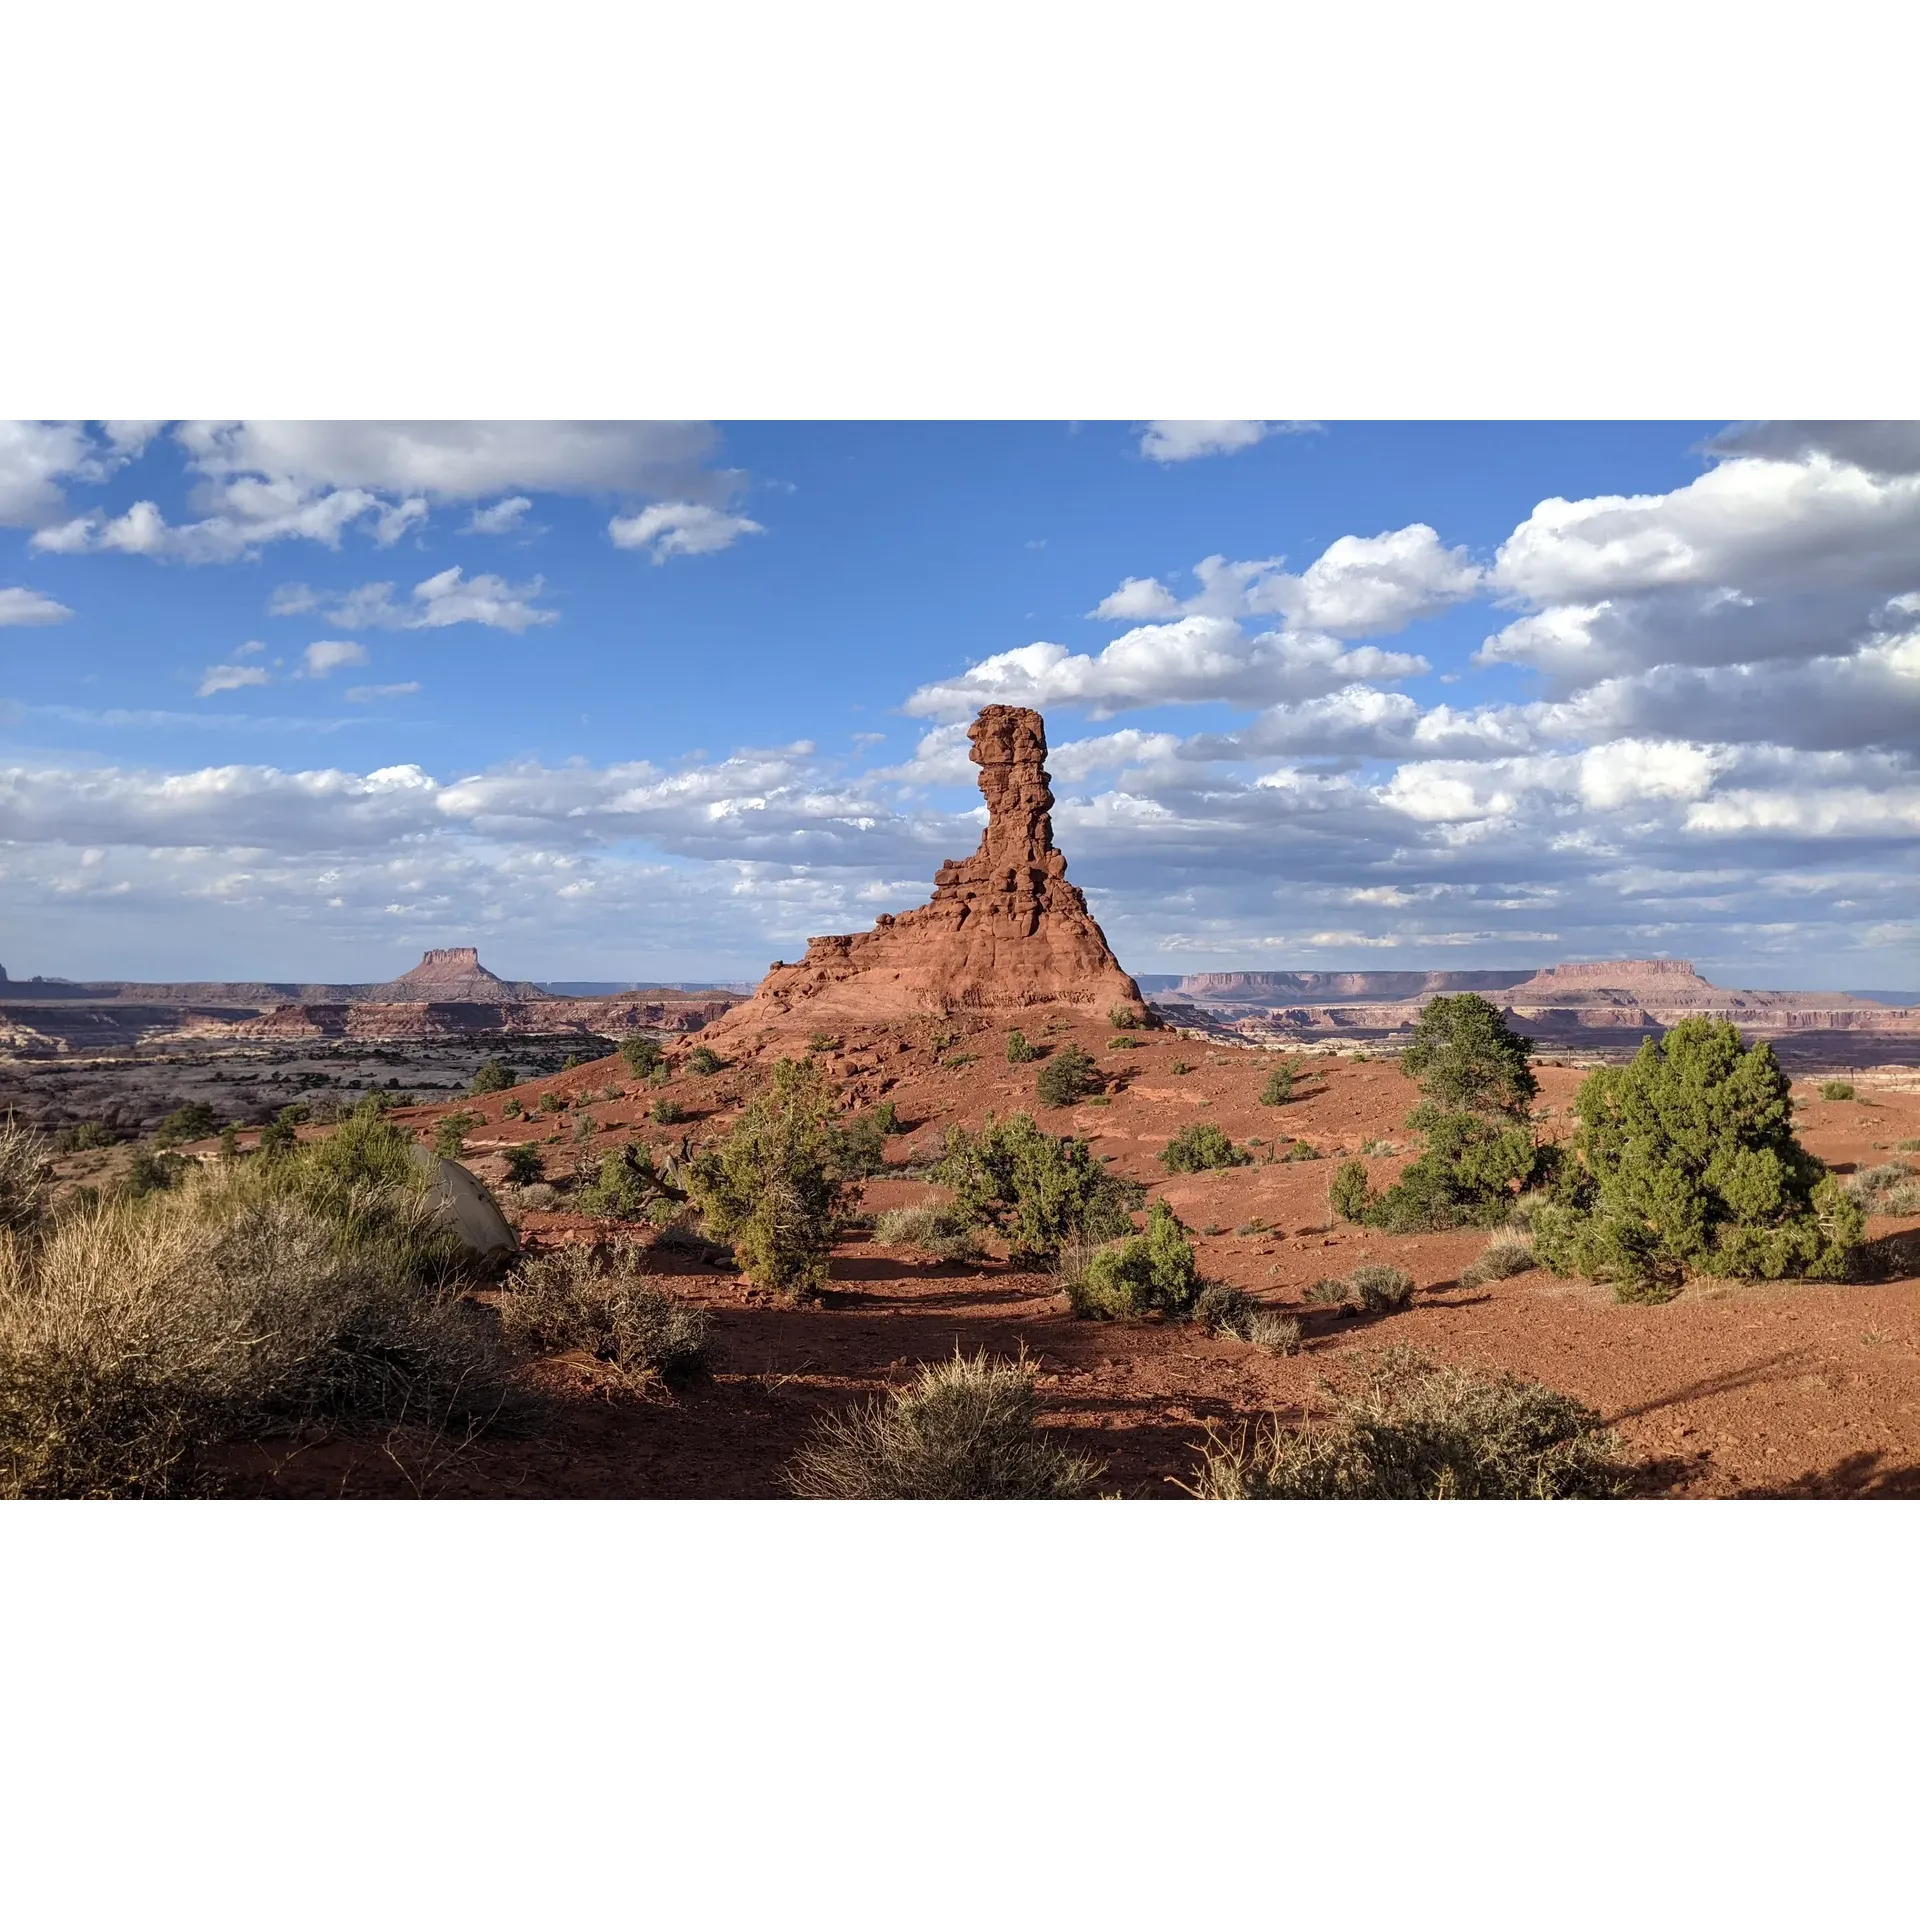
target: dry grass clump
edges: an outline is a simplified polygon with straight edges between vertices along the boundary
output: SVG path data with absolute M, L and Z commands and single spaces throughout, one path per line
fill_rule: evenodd
M 1623 1494 L 1627 1487 L 1617 1439 L 1593 1410 L 1546 1387 L 1505 1374 L 1492 1378 L 1438 1364 L 1406 1347 L 1394 1347 L 1367 1369 L 1350 1392 L 1336 1395 L 1331 1419 L 1290 1429 L 1276 1421 L 1255 1432 L 1209 1438 L 1192 1493 L 1210 1499 L 1606 1498 Z
M 1303 1291 L 1302 1299 L 1306 1304 L 1320 1306 L 1339 1306 L 1348 1304 L 1352 1299 L 1352 1288 L 1346 1280 L 1333 1276 L 1326 1276 L 1314 1282 Z
M 52 1176 L 53 1152 L 42 1138 L 10 1117 L 0 1123 L 0 1231 L 24 1232 L 36 1224 L 43 1213 Z
M 827 1414 L 788 1472 L 788 1483 L 799 1497 L 821 1499 L 1056 1499 L 1082 1496 L 1100 1469 L 1040 1437 L 1034 1425 L 1035 1365 L 1024 1356 L 1010 1362 L 980 1352 L 970 1359 L 957 1353 L 939 1366 L 922 1365 L 914 1383 L 844 1415 Z
M 575 1242 L 523 1262 L 502 1292 L 499 1318 L 508 1335 L 543 1353 L 583 1351 L 632 1378 L 677 1381 L 697 1375 L 706 1365 L 708 1317 L 700 1310 L 675 1301 L 644 1275 L 638 1250 L 630 1246 L 598 1247 Z
M 1250 1317 L 1245 1337 L 1249 1342 L 1268 1351 L 1286 1355 L 1298 1352 L 1302 1342 L 1301 1324 L 1296 1317 L 1264 1309 Z
M 201 1168 L 177 1188 L 64 1214 L 36 1236 L 0 1234 L 0 1494 L 45 1497 L 147 1496 L 218 1491 L 215 1450 L 248 1438 L 413 1428 L 472 1435 L 501 1410 L 509 1367 L 490 1319 L 451 1284 L 462 1251 L 417 1187 L 345 1188 L 302 1155 L 298 1163 L 252 1161 Z
M 1531 1235 L 1522 1227 L 1508 1226 L 1496 1230 L 1478 1259 L 1462 1270 L 1459 1279 L 1462 1284 L 1477 1285 L 1515 1276 L 1534 1269 L 1539 1265 L 1533 1252 Z
M 1209 1334 L 1244 1339 L 1254 1314 L 1260 1310 L 1257 1298 L 1242 1289 L 1225 1283 L 1211 1283 L 1201 1288 L 1191 1310 L 1193 1322 Z
M 1410 1304 L 1414 1288 L 1411 1278 L 1402 1270 L 1389 1264 L 1376 1262 L 1362 1265 L 1349 1276 L 1349 1283 L 1353 1288 L 1363 1309 L 1373 1312 L 1388 1313 L 1403 1310 Z
M 1849 1191 L 1857 1198 L 1868 1213 L 1904 1217 L 1920 1212 L 1920 1180 L 1909 1165 L 1900 1161 L 1892 1161 L 1858 1171 L 1848 1182 Z
M 958 1261 L 976 1257 L 980 1249 L 975 1233 L 945 1209 L 931 1206 L 887 1210 L 879 1215 L 873 1230 L 874 1243 L 885 1246 L 918 1246 L 943 1261 Z

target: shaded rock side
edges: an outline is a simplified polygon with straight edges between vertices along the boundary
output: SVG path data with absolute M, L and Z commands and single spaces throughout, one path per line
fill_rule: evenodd
M 882 915 L 869 932 L 814 937 L 797 965 L 775 964 L 751 1000 L 719 1022 L 719 1030 L 739 1033 L 773 1025 L 879 1021 L 911 1014 L 1066 1004 L 1102 1012 L 1121 1006 L 1143 1021 L 1148 1017 L 1139 989 L 1117 963 L 1080 890 L 1068 881 L 1065 857 L 1053 843 L 1044 726 L 1040 714 L 1024 707 L 989 706 L 967 731 L 989 817 L 980 845 L 968 859 L 943 863 L 929 904 L 900 915 Z

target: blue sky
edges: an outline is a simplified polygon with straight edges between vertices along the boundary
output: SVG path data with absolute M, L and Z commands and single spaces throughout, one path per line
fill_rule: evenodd
M 1057 750 L 1058 835 L 1126 964 L 1153 973 L 1205 967 L 1508 966 L 1651 951 L 1684 955 L 1731 983 L 1907 986 L 1915 970 L 1914 847 L 1920 812 L 1920 435 L 1904 429 L 1730 428 L 1727 423 L 1106 423 L 387 426 L 212 423 L 0 426 L 0 960 L 19 976 L 382 978 L 429 945 L 475 940 L 496 969 L 525 977 L 750 978 L 805 939 L 924 899 L 934 866 L 978 833 L 960 726 L 989 697 L 1041 705 Z

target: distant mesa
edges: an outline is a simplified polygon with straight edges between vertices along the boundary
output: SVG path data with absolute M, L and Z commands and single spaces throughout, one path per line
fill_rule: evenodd
M 355 997 L 392 1004 L 422 1001 L 462 1002 L 487 1004 L 544 1000 L 552 997 L 531 982 L 506 982 L 482 965 L 475 947 L 467 946 L 428 950 L 418 965 L 389 983 L 363 991 Z
M 1144 1022 L 1149 1016 L 1137 984 L 1117 963 L 1080 890 L 1067 881 L 1066 859 L 1053 842 L 1045 724 L 1033 709 L 998 705 L 984 708 L 967 732 L 989 818 L 979 846 L 969 858 L 941 865 L 929 904 L 899 915 L 881 915 L 870 932 L 813 937 L 797 965 L 775 964 L 750 1001 L 721 1023 L 727 1034 L 835 1022 L 878 1022 L 913 1014 L 1071 1006 L 1104 1014 L 1119 1007 Z

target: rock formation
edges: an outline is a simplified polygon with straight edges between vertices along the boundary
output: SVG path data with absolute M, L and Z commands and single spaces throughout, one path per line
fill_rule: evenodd
M 989 705 L 967 731 L 989 817 L 980 845 L 966 860 L 941 865 L 929 904 L 900 915 L 882 915 L 869 932 L 815 937 L 797 965 L 774 964 L 753 998 L 721 1022 L 722 1032 L 882 1021 L 911 1014 L 1067 1005 L 1102 1014 L 1119 1007 L 1144 1023 L 1148 1013 L 1135 982 L 1119 967 L 1080 890 L 1067 881 L 1065 857 L 1053 843 L 1044 722 L 1032 709 Z
M 363 991 L 355 997 L 381 1004 L 416 1002 L 455 1002 L 489 1004 L 547 999 L 545 992 L 528 982 L 506 982 L 483 967 L 475 947 L 427 950 L 419 964 L 390 983 Z

